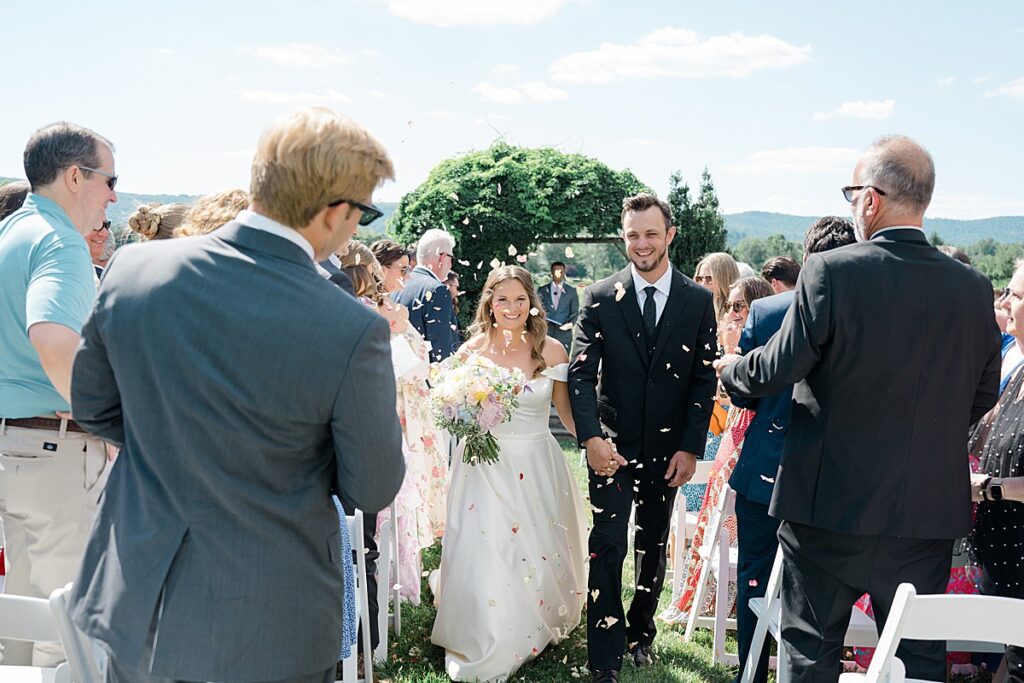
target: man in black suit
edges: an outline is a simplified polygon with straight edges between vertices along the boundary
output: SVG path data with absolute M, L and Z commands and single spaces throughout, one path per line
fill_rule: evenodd
M 736 493 L 735 503 L 738 537 L 737 586 L 737 639 L 740 668 L 737 680 L 741 678 L 746 664 L 757 619 L 749 607 L 749 599 L 763 597 L 778 547 L 779 520 L 769 515 L 769 507 L 786 433 L 791 417 L 792 386 L 788 385 L 778 393 L 755 399 L 733 396 L 733 405 L 754 410 L 755 415 L 743 439 L 742 456 L 737 462 L 728 484 Z M 762 277 L 772 284 L 773 288 L 791 286 L 789 290 L 753 302 L 739 342 L 740 352 L 744 354 L 764 345 L 778 331 L 794 299 L 793 289 L 798 281 L 799 265 L 786 257 L 779 257 L 769 261 L 762 269 Z M 855 242 L 854 228 L 849 220 L 829 216 L 818 220 L 807 231 L 804 242 L 804 258 Z M 767 682 L 769 648 L 764 647 L 757 659 L 753 682 Z
M 460 339 L 451 294 L 445 282 L 454 262 L 455 239 L 447 232 L 440 229 L 429 229 L 421 236 L 417 248 L 417 266 L 411 270 L 404 288 L 395 299 L 409 309 L 409 322 L 424 338 L 430 346 L 430 361 L 437 362 L 446 359 L 459 347 Z
M 773 394 L 794 382 L 792 414 L 769 512 L 782 520 L 778 534 L 784 557 L 781 630 L 793 681 L 837 680 L 851 605 L 865 592 L 870 595 L 879 631 L 885 624 L 897 585 L 911 581 L 921 594 L 944 592 L 948 581 L 953 541 L 970 531 L 970 492 L 965 440 L 969 427 L 997 401 L 1001 350 L 991 303 L 991 285 L 983 275 L 948 258 L 928 244 L 921 226 L 934 186 L 934 165 L 928 152 L 907 137 L 889 137 L 875 143 L 855 165 L 852 185 L 842 189 L 851 207 L 859 243 L 811 257 L 804 263 L 793 303 L 779 331 L 764 348 L 720 361 L 722 381 L 730 394 L 755 397 Z M 944 643 L 903 641 L 897 654 L 906 665 L 907 677 L 945 680 Z
M 676 232 L 668 204 L 649 194 L 625 198 L 622 213 L 623 237 L 631 266 L 587 288 L 579 316 L 569 377 L 570 395 L 578 439 L 587 451 L 590 496 L 595 520 L 589 541 L 588 660 L 595 681 L 617 681 L 626 644 L 636 666 L 651 664 L 651 645 L 656 633 L 654 615 L 665 574 L 666 544 L 676 488 L 693 477 L 697 454 L 704 450 L 716 381 L 712 364 L 716 349 L 716 327 L 711 295 L 669 264 L 666 251 Z M 621 575 L 627 544 L 627 526 L 634 500 L 636 504 L 635 546 L 638 575 L 636 590 L 628 615 L 623 613 Z M 605 439 L 614 439 L 614 449 Z

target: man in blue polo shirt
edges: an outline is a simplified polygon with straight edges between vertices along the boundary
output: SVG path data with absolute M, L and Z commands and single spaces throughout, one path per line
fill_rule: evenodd
M 0 516 L 3 520 L 7 561 L 6 593 L 47 598 L 52 590 L 72 580 L 79 565 L 108 468 L 104 442 L 85 433 L 68 415 L 72 365 L 82 326 L 95 296 L 94 272 L 84 236 L 103 224 L 107 205 L 116 201 L 116 178 L 112 144 L 91 130 L 62 121 L 40 129 L 31 136 L 24 153 L 24 169 L 32 190 L 21 207 L 0 224 L 0 356 L 4 359 L 0 366 Z M 60 644 L 4 642 L 2 663 L 54 666 L 65 658 Z

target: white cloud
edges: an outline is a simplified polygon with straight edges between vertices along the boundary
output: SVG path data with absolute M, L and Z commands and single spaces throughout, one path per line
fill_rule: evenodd
M 564 4 L 566 0 L 457 0 L 388 0 L 392 14 L 411 21 L 441 27 L 466 26 L 488 26 L 506 24 L 516 24 L 523 25 L 537 23 L 551 16 Z
M 541 81 L 533 81 L 519 85 L 520 91 L 530 100 L 536 102 L 545 102 L 558 101 L 568 99 L 568 93 L 563 90 L 552 87 Z
M 895 101 L 891 99 L 881 101 L 874 100 L 870 101 L 852 101 L 844 103 L 837 109 L 829 113 L 816 112 L 813 116 L 814 121 L 826 121 L 837 117 L 848 118 L 856 118 L 874 120 L 884 120 L 891 117 L 895 108 Z
M 382 91 L 378 90 L 370 90 L 369 93 L 370 95 L 379 99 L 385 99 L 387 94 Z
M 999 95 L 1013 97 L 1017 98 L 1024 97 L 1024 77 L 1020 77 L 999 87 L 995 90 L 985 94 L 990 97 Z
M 502 87 L 487 83 L 481 83 L 474 87 L 473 91 L 479 94 L 481 101 L 503 104 L 517 104 L 525 100 L 533 102 L 553 102 L 567 99 L 569 95 L 565 91 L 548 85 L 542 81 L 534 81 L 521 84 L 515 87 Z
M 689 30 L 667 27 L 652 32 L 633 44 L 602 43 L 597 50 L 569 54 L 559 59 L 550 66 L 554 80 L 577 83 L 608 83 L 634 79 L 726 77 L 743 78 L 758 70 L 787 68 L 808 61 L 810 45 L 796 47 L 770 35 L 750 36 L 740 33 L 716 36 L 701 40 L 697 33 Z
M 244 46 L 239 48 L 240 52 L 283 65 L 307 68 L 325 68 L 349 63 L 351 60 L 338 50 L 311 44 L 296 43 L 273 46 Z
M 972 79 L 972 82 L 976 84 L 982 84 L 990 81 L 993 75 L 992 73 L 988 73 L 979 75 Z
M 274 104 L 312 103 L 316 102 L 349 103 L 353 101 L 350 97 L 336 90 L 327 88 L 318 93 L 308 92 L 295 92 L 260 90 L 248 90 L 238 91 L 238 95 L 244 99 L 256 102 Z
M 955 84 L 957 81 L 957 76 L 953 75 L 947 75 L 949 76 L 941 77 L 938 81 L 938 85 L 943 86 L 949 86 Z
M 801 148 L 785 148 L 759 151 L 751 155 L 742 163 L 726 167 L 726 170 L 737 173 L 761 175 L 829 173 L 841 171 L 852 171 L 853 165 L 859 157 L 859 151 L 850 148 L 816 147 L 803 147 Z

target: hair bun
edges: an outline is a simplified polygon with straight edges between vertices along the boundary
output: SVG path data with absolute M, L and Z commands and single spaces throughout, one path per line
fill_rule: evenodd
M 155 209 L 157 205 L 140 205 L 128 220 L 128 226 L 134 231 L 138 233 L 147 239 L 153 238 L 158 232 L 162 216 Z

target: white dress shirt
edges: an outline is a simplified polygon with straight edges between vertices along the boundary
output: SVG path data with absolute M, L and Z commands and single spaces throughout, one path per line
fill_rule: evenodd
M 552 280 L 551 287 L 551 296 L 552 304 L 553 308 L 557 309 L 561 297 L 564 293 L 564 289 L 563 285 L 556 283 Z
M 242 210 L 237 216 L 235 220 L 244 225 L 251 228 L 264 231 L 287 240 L 299 246 L 307 254 L 311 261 L 315 260 L 313 246 L 301 235 L 295 230 L 261 214 L 248 210 Z
M 655 282 L 651 283 L 644 279 L 634 265 L 631 264 L 631 272 L 638 303 L 642 313 L 647 295 L 645 288 L 655 286 L 654 298 L 656 311 L 656 324 L 660 322 L 660 318 L 667 302 L 671 287 L 672 275 L 672 267 L 668 268 L 664 274 Z

